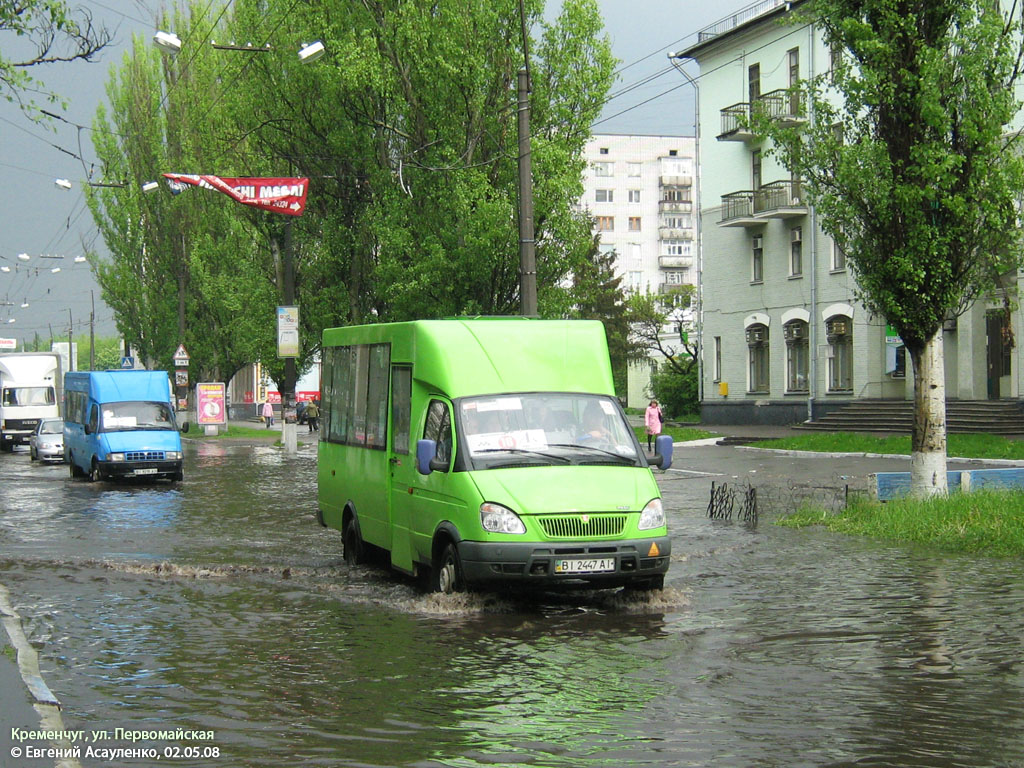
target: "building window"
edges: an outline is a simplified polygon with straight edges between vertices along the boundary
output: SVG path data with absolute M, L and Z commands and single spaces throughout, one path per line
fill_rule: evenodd
M 678 152 L 678 150 L 674 149 L 670 149 L 669 152 L 669 156 L 673 157 L 677 156 Z
M 665 272 L 665 279 L 667 284 L 672 285 L 681 285 L 686 284 L 688 275 L 688 270 L 677 270 Z
M 642 289 L 643 285 L 643 275 L 642 271 L 635 270 L 628 272 L 628 287 L 634 291 L 638 291 Z
M 831 254 L 831 271 L 835 272 L 844 271 L 846 267 L 846 258 L 845 253 L 836 241 L 832 239 Z
M 594 175 L 597 177 L 609 177 L 613 176 L 613 168 L 614 164 L 611 162 L 595 162 L 593 166 L 594 170 Z
M 752 189 L 756 191 L 762 188 L 762 154 L 761 150 L 754 150 L 751 154 Z
M 693 226 L 692 216 L 688 214 L 684 215 L 666 216 L 662 218 L 662 226 L 667 228 L 676 229 L 691 229 Z
M 714 337 L 713 376 L 713 381 L 717 382 L 721 381 L 722 373 L 722 342 L 721 337 L 718 336 Z
M 761 86 L 760 69 L 759 64 L 753 64 L 748 67 L 748 100 L 752 108 L 758 100 L 761 94 Z
M 595 201 L 599 203 L 610 203 L 614 202 L 614 190 L 610 189 L 597 189 L 595 192 Z
M 692 244 L 690 241 L 668 240 L 662 241 L 664 247 L 663 251 L 664 255 L 671 256 L 692 256 Z
M 609 153 L 609 151 L 607 147 L 601 147 L 603 148 L 599 148 L 599 154 L 604 155 L 610 154 Z
M 796 227 L 791 230 L 790 269 L 790 277 L 802 276 L 802 228 Z
M 789 87 L 793 87 L 797 85 L 800 79 L 799 68 L 799 49 L 795 48 L 787 51 L 788 67 L 788 83 Z
M 614 227 L 614 217 L 610 216 L 597 216 L 595 219 L 596 227 L 598 231 L 613 231 Z
M 769 378 L 769 346 L 768 327 L 762 324 L 756 324 L 749 327 L 746 332 L 746 336 L 748 351 L 749 370 L 748 393 L 768 393 L 770 389 Z
M 828 391 L 833 392 L 849 392 L 853 390 L 852 375 L 853 347 L 852 328 L 852 319 L 845 316 L 836 316 L 826 321 L 826 331 L 828 347 Z
M 752 241 L 751 282 L 759 283 L 763 281 L 763 236 L 753 236 Z
M 628 227 L 629 231 L 641 231 L 641 217 L 628 217 Z
M 805 321 L 795 320 L 785 325 L 783 330 L 786 347 L 787 375 L 787 392 L 808 392 L 809 348 L 809 326 Z
M 666 189 L 663 191 L 662 200 L 666 202 L 691 202 L 691 187 L 682 187 L 684 188 Z
M 637 189 L 628 190 L 628 203 L 641 203 L 641 190 Z
M 642 170 L 642 164 L 638 162 L 627 162 L 627 175 L 630 177 L 640 177 Z

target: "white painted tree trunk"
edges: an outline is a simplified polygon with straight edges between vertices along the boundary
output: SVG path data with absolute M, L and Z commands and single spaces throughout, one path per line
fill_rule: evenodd
M 945 495 L 948 491 L 946 469 L 946 421 L 943 343 L 943 333 L 941 327 L 926 343 L 923 349 L 912 352 L 914 371 L 914 396 L 915 400 L 911 460 L 911 496 L 921 498 L 941 494 Z

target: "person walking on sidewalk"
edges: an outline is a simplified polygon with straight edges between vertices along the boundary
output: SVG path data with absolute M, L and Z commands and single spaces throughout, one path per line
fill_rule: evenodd
M 272 427 L 274 419 L 274 411 L 273 406 L 268 398 L 265 402 L 262 408 L 262 415 L 265 421 L 267 430 Z
M 319 407 L 316 400 L 312 400 L 306 407 L 305 413 L 310 434 L 318 430 Z
M 663 414 L 657 400 L 652 400 L 646 410 L 644 419 L 647 438 L 647 446 L 649 453 L 652 449 L 652 443 L 655 437 L 661 433 L 663 421 Z

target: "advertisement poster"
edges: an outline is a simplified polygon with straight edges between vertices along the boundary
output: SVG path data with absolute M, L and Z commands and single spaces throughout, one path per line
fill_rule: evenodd
M 304 210 L 308 188 L 308 178 L 263 178 L 255 177 L 233 178 L 204 175 L 164 173 L 173 193 L 177 194 L 184 190 L 188 185 L 210 189 L 222 192 L 241 204 L 285 215 L 300 216 Z
M 197 383 L 196 388 L 196 416 L 198 425 L 225 425 L 227 413 L 225 383 L 217 383 Z
M 278 306 L 277 310 L 278 326 L 278 356 L 282 358 L 299 357 L 299 308 L 295 306 Z

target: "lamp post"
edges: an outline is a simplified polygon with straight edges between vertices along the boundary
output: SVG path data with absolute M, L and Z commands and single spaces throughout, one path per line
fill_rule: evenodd
M 694 195 L 696 212 L 695 222 L 697 230 L 696 307 L 695 327 L 697 332 L 698 400 L 699 405 L 704 398 L 703 359 L 704 350 L 703 337 L 703 308 L 702 304 L 703 284 L 702 262 L 703 248 L 703 233 L 701 213 L 701 177 L 700 154 L 701 133 L 700 114 L 700 94 L 699 83 L 684 70 L 679 62 L 688 58 L 669 51 L 667 57 L 675 69 L 693 86 L 695 93 L 695 170 L 696 194 Z

